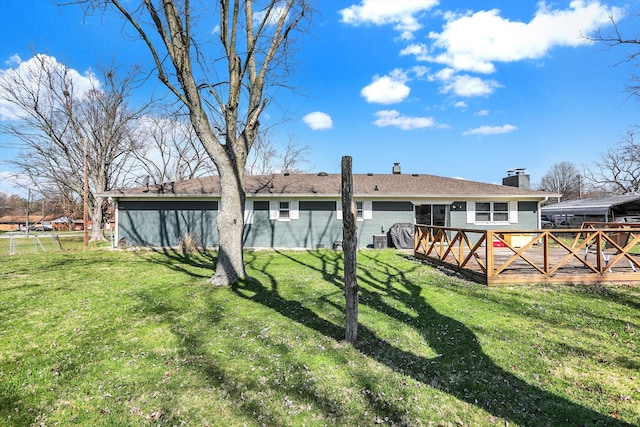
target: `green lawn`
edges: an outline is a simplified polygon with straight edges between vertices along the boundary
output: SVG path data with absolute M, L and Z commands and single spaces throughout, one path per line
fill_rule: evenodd
M 193 255 L 97 249 L 77 252 L 62 251 L 0 257 L 0 426 L 134 426 L 141 425 L 234 426 L 238 425 L 295 426 L 309 425 L 494 426 L 639 425 L 640 417 L 640 288 L 636 286 L 521 286 L 489 288 L 448 277 L 393 250 L 363 251 L 358 254 L 360 297 L 359 342 L 355 347 L 344 343 L 344 301 L 340 252 L 328 250 L 296 252 L 246 252 L 246 263 L 251 279 L 230 288 L 213 288 L 205 284 L 215 264 L 215 254 Z

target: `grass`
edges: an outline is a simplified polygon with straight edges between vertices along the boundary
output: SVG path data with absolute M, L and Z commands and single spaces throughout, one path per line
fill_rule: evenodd
M 245 258 L 250 279 L 230 288 L 213 288 L 206 284 L 216 255 L 97 250 L 78 252 L 54 252 L 0 257 L 0 425 L 17 426 L 40 425 L 130 426 L 147 425 L 264 425 L 273 426 L 334 425 L 482 426 L 487 425 L 640 425 L 640 335 L 640 289 L 635 286 L 529 286 L 488 288 L 449 277 L 391 250 L 360 252 L 358 256 L 360 295 L 358 344 L 344 344 L 344 301 L 340 252 L 328 250 L 292 252 L 247 252 Z

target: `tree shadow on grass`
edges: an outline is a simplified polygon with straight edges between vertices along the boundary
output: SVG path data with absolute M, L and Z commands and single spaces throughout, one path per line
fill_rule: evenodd
M 138 255 L 143 256 L 149 253 L 157 254 L 162 256 L 151 258 L 147 257 L 147 260 L 154 263 L 189 276 L 203 278 L 211 276 L 217 261 L 218 256 L 217 252 L 203 250 L 199 250 L 195 252 L 188 252 L 180 250 L 176 248 L 151 248 L 148 250 L 140 251 Z M 202 274 L 196 273 L 193 269 L 208 269 L 210 273 Z
M 367 286 L 360 286 L 360 303 L 402 322 L 420 334 L 428 345 L 438 356 L 431 359 L 397 347 L 381 338 L 372 330 L 362 323 L 358 324 L 358 343 L 354 346 L 362 353 L 398 373 L 409 376 L 425 385 L 449 394 L 485 410 L 492 415 L 520 425 L 537 426 L 601 425 L 620 426 L 630 425 L 577 404 L 526 382 L 498 366 L 485 354 L 474 333 L 461 322 L 441 314 L 421 295 L 421 288 L 406 277 L 406 273 L 391 265 L 375 260 L 377 268 L 385 270 L 387 281 L 381 281 L 373 274 L 359 268 L 358 281 Z M 279 294 L 277 278 L 263 269 L 270 281 L 265 283 L 250 279 L 233 287 L 234 292 L 245 299 L 262 304 L 297 323 L 317 331 L 338 341 L 344 339 L 344 326 L 335 324 L 318 316 L 315 312 L 296 300 L 288 300 Z M 339 277 L 341 259 L 328 251 L 308 251 L 319 259 L 320 267 L 302 262 L 297 258 L 284 253 L 279 253 L 302 266 L 320 272 L 327 281 L 342 290 L 344 286 Z M 418 315 L 410 315 L 389 305 L 383 295 L 397 301 Z M 400 417 L 400 411 L 385 405 L 384 411 L 394 417 Z M 336 309 L 345 310 L 336 304 Z

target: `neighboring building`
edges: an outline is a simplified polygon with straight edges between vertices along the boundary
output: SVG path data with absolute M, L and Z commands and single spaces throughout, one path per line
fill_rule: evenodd
M 583 222 L 640 222 L 640 195 L 635 194 L 631 195 L 623 195 L 600 198 L 595 198 L 566 201 L 542 207 L 540 212 L 557 226 L 577 228 L 581 226 Z
M 27 219 L 24 215 L 9 215 L 0 217 L 0 231 L 24 231 L 26 227 Z M 41 215 L 29 215 L 28 222 L 30 229 L 50 229 L 50 223 L 53 218 L 53 216 L 42 217 Z
M 539 205 L 547 199 L 548 193 L 509 186 L 490 184 L 430 175 L 402 175 L 396 163 L 393 174 L 354 174 L 353 179 L 353 193 L 357 206 L 359 247 L 372 246 L 375 236 L 385 235 L 395 223 L 419 223 L 461 228 L 530 230 L 539 228 L 540 218 Z M 247 197 L 245 209 L 245 247 L 262 248 L 302 248 L 331 247 L 342 240 L 341 174 L 285 174 L 244 177 Z M 189 234 L 205 246 L 210 247 L 218 243 L 216 220 L 220 206 L 220 185 L 218 175 L 173 183 L 127 189 L 106 194 L 115 203 L 116 239 L 137 246 L 174 247 Z

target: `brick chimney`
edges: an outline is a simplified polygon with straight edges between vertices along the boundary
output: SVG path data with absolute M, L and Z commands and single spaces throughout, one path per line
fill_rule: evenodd
M 509 186 L 527 189 L 531 188 L 530 187 L 530 175 L 526 173 L 526 169 L 522 168 L 518 168 L 511 170 L 507 171 L 507 177 L 503 178 L 502 182 L 504 186 Z
M 392 169 L 392 174 L 401 174 L 401 172 L 400 163 L 394 163 L 394 165 Z

